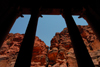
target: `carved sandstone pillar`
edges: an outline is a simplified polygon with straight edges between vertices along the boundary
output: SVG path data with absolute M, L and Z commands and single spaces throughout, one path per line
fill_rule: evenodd
M 63 16 L 66 22 L 68 29 L 71 39 L 74 50 L 77 61 L 78 65 L 78 67 L 94 67 L 94 65 L 91 58 L 85 45 L 83 41 L 77 26 L 76 25 L 72 17 L 70 12 L 67 10 L 63 10 Z
M 30 67 L 32 55 L 33 46 L 34 44 L 35 36 L 37 25 L 39 14 L 39 10 L 37 9 L 33 11 L 32 11 L 30 20 L 27 28 L 26 31 L 23 41 L 21 45 L 21 46 L 17 59 L 14 67 Z
M 92 8 L 88 7 L 86 8 L 84 9 L 86 9 L 84 15 L 82 16 L 87 22 L 92 29 L 95 34 L 100 41 L 100 30 L 99 32 L 100 27 L 99 22 L 100 24 L 100 18 L 99 14 L 95 12 Z
M 7 10 L 6 13 L 4 14 L 7 14 L 2 17 L 4 18 L 0 18 L 0 47 L 1 47 L 5 39 L 13 25 L 15 21 L 18 17 L 19 13 L 18 7 L 13 7 L 15 8 L 9 8 L 8 12 Z M 2 10 L 1 9 L 1 11 L 2 11 Z

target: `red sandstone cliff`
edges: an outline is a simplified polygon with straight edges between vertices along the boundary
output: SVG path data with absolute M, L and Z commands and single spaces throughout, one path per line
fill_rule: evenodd
M 24 37 L 24 34 L 20 34 L 18 33 L 14 34 L 10 33 L 10 35 L 9 33 L 5 40 L 0 50 L 0 67 L 14 67 L 15 62 L 17 58 L 18 53 L 20 49 L 21 44 Z M 33 53 L 31 54 L 33 54 L 32 58 L 31 67 L 39 67 L 40 66 L 45 67 L 47 64 L 47 55 L 48 47 L 49 46 L 45 45 L 45 43 L 36 36 L 35 39 L 34 48 L 33 49 Z
M 54 37 L 52 38 L 51 43 L 50 49 L 48 52 L 48 46 L 41 40 L 36 36 L 35 39 L 34 47 L 33 49 L 33 53 L 31 54 L 33 54 L 32 58 L 31 65 L 30 67 L 78 67 L 77 64 L 76 58 L 74 52 L 70 38 L 68 31 L 67 27 L 66 29 L 65 27 L 64 30 L 59 33 L 56 33 Z M 0 67 L 14 67 L 15 62 L 19 51 L 20 49 L 21 44 L 24 37 L 24 34 L 20 34 L 18 33 L 14 34 L 10 33 L 6 38 L 0 50 Z M 82 37 L 90 55 L 91 56 L 93 61 L 95 65 L 95 67 L 100 67 L 100 42 L 94 34 L 90 27 L 88 26 L 79 26 L 78 24 L 78 27 L 80 31 Z
M 62 32 L 58 33 L 57 32 L 53 38 L 52 37 L 50 49 L 48 52 L 48 61 L 49 59 L 48 66 L 51 67 L 78 67 L 76 59 L 72 45 L 69 33 L 68 34 L 68 29 L 66 28 L 64 28 Z M 100 42 L 94 34 L 90 27 L 88 26 L 82 26 L 78 25 L 79 30 L 83 39 L 85 44 L 86 44 L 86 46 L 90 55 L 91 56 L 94 63 L 95 67 L 100 67 L 100 63 L 99 65 L 100 61 Z

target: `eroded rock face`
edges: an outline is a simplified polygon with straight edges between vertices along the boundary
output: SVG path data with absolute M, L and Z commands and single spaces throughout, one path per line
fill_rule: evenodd
M 17 58 L 18 53 L 20 49 L 21 44 L 24 37 L 24 34 L 20 34 L 18 33 L 14 34 L 10 33 L 10 35 L 9 33 L 5 40 L 0 50 L 0 67 L 14 67 L 15 62 Z M 37 67 L 35 66 L 40 67 L 41 65 L 41 67 L 45 66 L 44 67 L 47 65 L 47 57 L 48 47 L 49 46 L 45 45 L 45 43 L 36 36 L 35 39 L 34 48 L 33 49 L 33 53 L 31 54 L 33 54 L 32 58 L 31 67 Z
M 51 57 L 50 58 L 48 54 L 49 63 L 48 61 L 50 67 L 51 64 L 51 67 L 57 67 L 55 66 L 59 67 L 63 66 L 61 67 L 78 67 L 76 58 L 74 52 L 74 51 L 70 37 L 69 33 L 68 32 L 68 28 L 64 28 L 63 31 L 59 32 L 61 33 L 56 33 L 54 37 L 52 38 L 51 43 L 50 49 L 49 51 L 51 54 L 51 51 L 53 56 Z M 83 40 L 87 48 L 89 53 L 92 58 L 93 62 L 96 67 L 100 67 L 99 64 L 100 66 L 99 62 L 100 64 L 100 55 L 99 57 L 100 53 L 99 55 L 100 51 L 100 42 L 95 35 L 89 26 L 82 26 L 78 25 L 79 30 Z M 61 65 L 63 64 L 64 66 Z M 55 48 L 55 52 L 54 50 Z
M 32 58 L 31 64 L 32 62 L 31 66 L 38 66 L 36 65 L 41 66 L 46 66 L 47 64 L 48 59 L 47 56 L 48 48 L 50 47 L 46 46 L 46 44 L 44 42 L 37 37 L 35 37 L 35 41 L 33 51 L 32 55 L 33 53 Z
M 48 50 L 49 47 L 41 40 L 40 40 L 36 35 L 35 40 L 34 46 L 32 54 L 31 66 L 29 67 L 78 67 L 76 58 L 74 52 L 74 51 L 68 30 L 67 28 L 63 28 L 65 29 L 59 33 L 56 33 L 54 37 L 52 38 L 51 43 L 50 50 Z M 0 50 L 0 67 L 14 67 L 15 62 L 17 58 L 18 53 L 20 49 L 21 44 L 24 37 L 24 34 L 20 34 L 18 33 L 14 34 L 10 33 L 6 38 Z M 96 67 L 100 67 L 100 42 L 94 34 L 93 32 L 89 26 L 80 26 L 78 25 L 79 30 L 81 34 L 83 40 L 85 44 L 92 59 L 95 66 Z

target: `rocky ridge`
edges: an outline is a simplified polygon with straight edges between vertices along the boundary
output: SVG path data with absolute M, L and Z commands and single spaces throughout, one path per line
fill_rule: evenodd
M 36 35 L 35 40 L 32 56 L 31 65 L 30 67 L 78 67 L 76 59 L 73 48 L 69 33 L 68 34 L 68 30 L 69 29 L 65 28 L 60 33 L 56 33 L 54 37 L 52 38 L 51 43 L 50 50 L 48 50 L 49 47 L 40 39 L 39 39 Z M 18 33 L 14 34 L 10 33 L 6 38 L 0 50 L 0 67 L 14 67 L 15 62 L 17 58 L 18 53 L 20 49 L 21 44 L 24 37 L 24 34 L 20 34 Z M 82 38 L 83 39 L 85 44 L 92 59 L 95 66 L 96 67 L 100 67 L 100 45 L 99 47 L 100 42 L 94 34 L 93 32 L 89 26 L 83 26 L 77 25 L 81 34 Z
M 14 67 L 14 65 L 18 55 L 18 53 L 20 49 L 21 44 L 24 37 L 24 34 L 20 34 L 18 33 L 14 34 L 10 33 L 10 35 L 9 33 L 5 40 L 0 50 L 0 67 Z M 31 67 L 41 67 L 39 66 L 44 67 L 47 65 L 47 58 L 48 46 L 40 39 L 36 36 L 35 39 L 34 48 L 33 49 L 33 53 L 31 54 L 33 54 L 31 62 Z
M 48 66 L 51 67 L 78 67 L 76 59 L 73 48 L 69 33 L 68 32 L 68 28 L 64 28 L 63 31 L 59 32 L 61 33 L 56 33 L 54 37 L 52 38 L 51 43 L 50 50 L 48 52 L 48 57 L 49 61 Z M 83 26 L 77 25 L 78 27 L 83 40 L 87 48 L 90 55 L 95 66 L 96 67 L 100 67 L 100 42 L 94 34 L 92 30 L 89 26 Z

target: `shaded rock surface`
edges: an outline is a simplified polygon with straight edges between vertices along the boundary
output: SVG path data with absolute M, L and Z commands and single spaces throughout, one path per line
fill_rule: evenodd
M 20 49 L 21 44 L 24 37 L 24 34 L 20 34 L 18 33 L 14 34 L 10 33 L 10 35 L 9 33 L 5 40 L 1 48 L 0 49 L 0 67 L 14 67 L 14 65 L 18 55 L 18 53 Z M 44 66 L 45 67 L 47 64 L 47 56 L 48 46 L 46 45 L 45 44 L 43 41 L 36 36 L 35 39 L 34 48 L 33 49 L 33 53 L 31 54 L 33 54 L 32 58 L 31 67 L 41 67 L 39 66 L 43 67 Z
M 65 28 L 60 33 L 56 33 L 54 37 L 52 38 L 51 43 L 50 50 L 48 50 L 49 47 L 40 39 L 39 39 L 36 35 L 35 40 L 34 46 L 32 54 L 31 66 L 29 67 L 78 67 L 76 58 L 74 52 L 72 44 L 69 33 L 68 34 L 68 30 L 69 29 Z M 0 67 L 14 67 L 15 62 L 17 58 L 18 53 L 20 49 L 21 44 L 24 37 L 24 34 L 20 34 L 18 33 L 14 34 L 10 33 L 6 38 L 1 48 L 0 49 Z M 86 46 L 90 55 L 95 66 L 96 67 L 100 67 L 100 42 L 94 34 L 90 27 L 88 26 L 83 26 L 77 25 L 81 34 L 82 38 L 83 39 Z
M 78 67 L 76 58 L 74 52 L 72 44 L 69 33 L 68 32 L 68 28 L 64 28 L 63 31 L 56 33 L 54 37 L 52 38 L 51 43 L 50 50 L 48 52 L 48 61 L 49 59 L 48 66 L 52 65 L 50 66 L 52 67 Z M 89 26 L 83 26 L 77 25 L 78 27 L 83 40 L 87 48 L 90 55 L 95 66 L 96 67 L 100 67 L 100 42 L 95 35 Z M 62 66 L 63 65 L 65 66 Z

